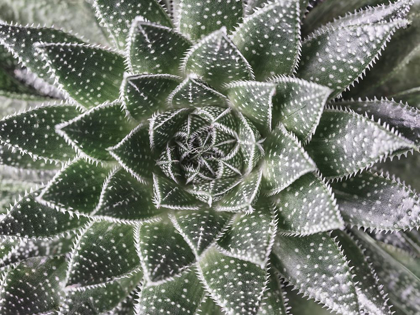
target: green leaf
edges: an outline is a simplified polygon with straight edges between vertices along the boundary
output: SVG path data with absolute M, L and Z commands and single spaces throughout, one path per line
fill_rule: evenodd
M 188 52 L 181 66 L 181 68 L 184 74 L 195 74 L 207 82 L 213 87 L 219 90 L 223 88 L 224 84 L 237 80 L 253 80 L 254 78 L 251 67 L 247 61 L 227 36 L 225 27 L 212 33 L 193 46 Z
M 7 214 L 0 222 L 0 235 L 23 238 L 46 238 L 63 234 L 77 229 L 87 222 L 88 218 L 66 210 L 52 208 L 41 204 L 36 201 L 37 193 L 32 193 L 23 197 L 9 210 Z
M 61 290 L 60 283 L 64 280 L 66 263 L 64 257 L 51 258 L 39 257 L 29 259 L 20 263 L 15 267 L 9 269 L 2 283 L 0 306 L 4 315 L 27 314 L 53 314 L 49 313 L 59 308 L 60 299 L 63 294 Z
M 101 23 L 114 38 L 116 46 L 121 49 L 125 47 L 131 24 L 136 17 L 141 17 L 145 20 L 165 26 L 172 27 L 172 22 L 162 6 L 155 0 L 94 0 L 93 4 L 96 10 L 96 16 Z
M 193 195 L 187 192 L 178 184 L 172 181 L 157 175 L 153 175 L 153 181 L 154 203 L 157 208 L 161 208 L 175 210 L 197 210 L 200 208 L 201 204 Z
M 313 234 L 315 235 L 297 237 L 283 236 L 278 235 L 273 246 L 274 260 L 273 264 L 285 277 L 293 286 L 311 298 L 322 303 L 335 312 L 345 314 L 359 314 L 359 309 L 356 289 L 353 283 L 351 273 L 346 258 L 340 249 L 339 245 L 332 239 L 328 233 Z
M 158 282 L 172 278 L 180 273 L 195 261 L 194 255 L 189 246 L 167 218 L 164 218 L 157 222 L 143 223 L 136 233 L 136 239 L 138 251 L 143 268 L 145 278 L 147 283 Z
M 210 248 L 204 254 L 198 263 L 199 275 L 204 285 L 211 297 L 222 309 L 226 314 L 257 314 L 259 304 L 263 295 L 266 284 L 267 274 L 265 270 L 250 262 L 240 260 L 240 259 L 227 256 L 221 253 L 215 248 Z
M 260 193 L 261 188 L 262 172 L 258 170 L 256 170 L 243 179 L 238 185 L 234 188 L 215 205 L 215 209 L 218 211 L 241 212 L 251 213 L 254 211 L 255 205 Z
M 120 303 L 126 299 L 139 283 L 142 278 L 142 272 L 135 272 L 131 275 L 113 280 L 100 285 L 94 285 L 87 287 L 78 287 L 74 288 L 70 287 L 66 289 L 66 296 L 60 307 L 60 312 L 63 314 L 83 314 L 98 315 L 110 311 L 116 311 Z
M 105 160 L 106 161 L 113 160 L 107 149 L 121 141 L 131 130 L 132 126 L 125 117 L 121 107 L 120 103 L 116 102 L 111 104 L 106 103 L 90 110 L 72 120 L 57 126 L 56 130 L 67 142 L 71 144 L 78 153 L 84 158 L 88 160 L 97 161 Z
M 223 236 L 218 242 L 221 252 L 229 256 L 233 256 L 245 261 L 249 261 L 265 269 L 269 257 L 277 229 L 276 224 L 276 213 L 269 203 L 262 201 L 256 204 L 253 214 L 237 214 L 233 219 L 233 223 L 226 231 Z
M 9 148 L 5 146 L 0 146 L 0 165 L 7 166 L 19 170 L 31 170 L 52 171 L 60 169 L 60 165 L 52 161 L 46 161 L 43 159 L 37 159 L 27 154 L 22 155 L 20 151 L 13 148 Z
M 360 99 L 356 101 L 344 101 L 336 103 L 340 106 L 343 106 L 352 110 L 357 113 L 372 116 L 377 120 L 379 119 L 390 126 L 395 128 L 406 138 L 414 142 L 418 145 L 420 145 L 420 109 L 419 109 L 393 101 L 385 99 L 377 100 L 378 99 L 361 101 L 363 100 Z
M 334 90 L 333 96 L 337 96 L 362 75 L 366 69 L 370 67 L 384 49 L 386 44 L 397 29 L 407 26 L 408 21 L 402 18 L 406 15 L 407 8 L 401 11 L 399 7 L 395 8 L 391 5 L 382 10 L 367 10 L 343 17 L 311 34 L 303 43 L 302 52 L 302 60 L 298 72 L 298 76 L 304 79 L 312 81 L 328 87 Z
M 223 27 L 225 27 L 229 32 L 233 30 L 242 19 L 243 15 L 243 5 L 242 0 L 228 0 L 214 1 L 198 2 L 194 0 L 180 0 L 177 9 L 177 27 L 179 31 L 189 38 L 194 41 L 198 40 L 207 35 Z
M 342 228 L 344 224 L 337 206 L 336 201 L 329 186 L 318 176 L 312 173 L 304 175 L 278 194 L 273 196 L 271 200 L 273 201 L 278 217 L 278 230 L 281 234 L 294 235 L 307 235 Z
M 140 266 L 140 261 L 136 251 L 134 237 L 134 227 L 127 225 L 104 222 L 97 222 L 89 224 L 85 227 L 76 240 L 71 254 L 66 278 L 67 280 L 67 286 L 82 287 L 100 284 L 137 272 Z
M 178 85 L 180 81 L 180 77 L 169 75 L 144 75 L 128 76 L 123 80 L 122 93 L 123 105 L 129 115 L 137 121 L 143 121 L 150 118 L 155 113 L 160 110 L 164 110 L 167 106 L 166 99 Z
M 9 207 L 15 200 L 19 199 L 19 195 L 24 195 L 25 191 L 29 191 L 31 189 L 36 187 L 36 183 L 31 183 L 33 182 L 26 181 L 19 179 L 12 179 L 4 178 L 0 174 L 0 213 L 6 213 L 6 207 Z
M 198 315 L 223 315 L 225 314 L 222 310 L 209 296 L 205 296 L 198 309 L 196 313 Z
M 336 312 L 331 312 L 324 308 L 325 306 L 321 305 L 310 299 L 301 295 L 289 288 L 284 286 L 283 290 L 284 290 L 287 301 L 289 312 L 294 315 L 336 315 Z
M 306 153 L 294 135 L 286 131 L 284 127 L 281 124 L 277 129 L 276 128 L 264 143 L 264 148 L 266 153 L 264 157 L 262 166 L 264 183 L 263 184 L 267 190 L 269 195 L 274 195 L 290 185 L 297 179 L 307 173 L 316 170 L 316 166 Z
M 323 175 L 329 178 L 336 178 L 351 175 L 368 167 L 375 163 L 385 159 L 390 155 L 396 152 L 400 153 L 414 148 L 414 144 L 397 133 L 391 131 L 386 127 L 367 118 L 352 112 L 343 111 L 332 109 L 326 109 L 323 114 L 316 132 L 311 141 L 305 148 L 308 153 L 314 160 Z
M 362 244 L 360 244 L 365 250 L 364 255 L 369 257 L 369 259 L 378 275 L 384 285 L 385 292 L 387 293 L 391 304 L 400 310 L 399 314 L 416 314 L 420 312 L 420 306 L 418 302 L 420 299 L 420 279 L 416 276 L 404 266 L 385 251 L 370 237 L 366 233 L 353 229 L 352 232 Z
M 164 313 L 176 315 L 189 314 L 195 314 L 203 297 L 204 290 L 193 268 L 188 268 L 187 270 L 166 282 L 156 285 L 148 286 L 144 286 L 141 291 L 138 306 L 139 314 L 164 314 Z
M 141 183 L 122 169 L 117 169 L 112 171 L 105 182 L 102 189 L 100 201 L 93 214 L 98 217 L 103 217 L 111 219 L 125 220 L 130 221 L 141 221 L 151 219 L 163 211 L 156 209 L 153 203 L 153 197 L 152 190 L 149 184 Z
M 140 124 L 127 135 L 123 140 L 115 146 L 108 149 L 113 158 L 117 160 L 120 165 L 129 173 L 140 182 L 145 182 L 152 177 L 153 168 L 156 162 L 154 157 L 150 150 L 149 131 L 147 126 Z
M 124 59 L 121 55 L 111 50 L 107 50 L 99 47 L 81 44 L 51 43 L 41 43 L 36 45 L 37 52 L 41 53 L 42 57 L 47 65 L 61 90 L 66 93 L 66 97 L 74 101 L 87 108 L 91 108 L 106 102 L 111 102 L 119 98 L 119 92 L 125 70 Z M 62 62 L 64 58 L 67 62 Z
M 178 211 L 170 215 L 170 219 L 175 227 L 184 238 L 194 252 L 196 256 L 200 255 L 219 238 L 221 237 L 229 223 L 232 215 L 226 213 L 214 211 L 210 209 L 205 209 L 197 211 Z
M 80 158 L 76 159 L 64 166 L 62 170 L 56 174 L 52 180 L 43 189 L 38 198 L 39 202 L 45 202 L 50 205 L 55 205 L 70 210 L 75 210 L 79 212 L 89 214 L 95 209 L 99 201 L 102 186 L 109 171 L 109 167 L 102 166 L 88 163 L 84 160 Z
M 270 133 L 272 126 L 272 98 L 276 92 L 276 88 L 275 84 L 252 81 L 240 81 L 231 83 L 226 86 L 227 95 L 232 106 L 249 119 L 259 130 L 265 134 Z
M 402 230 L 416 228 L 420 227 L 420 203 L 419 196 L 408 187 L 395 179 L 384 176 L 376 173 L 364 172 L 348 179 L 332 184 L 337 200 L 339 208 L 346 222 L 352 226 L 374 230 Z
M 269 2 L 263 7 L 254 12 L 244 20 L 231 36 L 233 42 L 248 61 L 254 70 L 255 76 L 258 81 L 263 81 L 274 75 L 291 74 L 295 71 L 300 53 L 300 21 L 299 2 L 294 0 L 279 1 Z
M 351 271 L 354 276 L 353 280 L 356 286 L 360 309 L 359 312 L 363 314 L 392 314 L 390 307 L 387 302 L 387 297 L 384 293 L 381 285 L 372 266 L 368 263 L 365 257 L 365 253 L 363 251 L 351 237 L 342 231 L 335 231 L 333 235 L 337 237 L 337 240 L 341 246 L 344 253 L 347 258 Z
M 44 27 L 25 27 L 17 25 L 9 25 L 4 23 L 0 23 L 0 45 L 7 49 L 21 65 L 27 68 L 41 78 L 46 79 L 50 76 L 39 53 L 35 48 L 35 44 L 40 42 L 55 43 L 81 43 L 81 40 L 72 35 L 56 29 Z
M 171 28 L 147 22 L 140 18 L 134 20 L 130 31 L 128 47 L 128 63 L 130 71 L 134 73 L 166 74 L 179 75 L 181 61 L 186 52 L 192 45 L 189 41 L 180 34 L 176 32 Z
M 168 98 L 168 104 L 174 108 L 195 107 L 198 105 L 202 106 L 223 105 L 226 103 L 226 97 L 222 94 L 214 90 L 201 81 L 194 75 L 189 75 L 177 88 L 172 91 Z
M 273 112 L 272 114 L 273 126 L 277 126 L 280 122 L 290 131 L 294 133 L 300 140 L 306 143 L 310 140 L 318 125 L 326 102 L 332 90 L 314 83 L 287 77 L 275 77 L 270 81 L 276 84 L 276 92 L 273 98 Z
M 282 286 L 280 283 L 278 275 L 271 269 L 269 272 L 269 277 L 266 290 L 265 291 L 260 304 L 259 309 L 257 315 L 284 315 L 288 314 L 287 309 L 286 303 L 287 299 L 285 298 L 283 293 Z

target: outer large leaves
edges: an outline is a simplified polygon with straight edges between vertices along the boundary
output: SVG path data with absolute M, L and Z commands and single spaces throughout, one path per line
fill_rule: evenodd
M 254 12 L 251 16 L 247 17 L 244 21 L 235 31 L 232 35 L 232 40 L 253 68 L 257 80 L 262 81 L 273 75 L 287 74 L 291 74 L 295 69 L 300 51 L 300 35 L 299 2 L 294 0 L 287 0 L 283 1 L 275 1 Z
M 347 314 L 358 314 L 358 304 L 356 290 L 353 283 L 349 267 L 346 261 L 346 258 L 340 250 L 339 245 L 330 237 L 328 233 L 322 233 L 309 236 L 295 237 L 277 236 L 273 249 L 275 257 L 273 264 L 286 278 L 290 283 L 310 297 L 324 304 L 331 309 L 337 312 Z
M 396 151 L 401 150 L 401 152 L 414 148 L 414 144 L 383 126 L 355 113 L 329 109 L 324 111 L 319 125 L 315 134 L 306 149 L 308 153 L 314 160 L 324 176 L 332 178 L 337 177 L 341 177 L 355 173 L 387 157 Z
M 350 225 L 354 225 L 360 228 L 365 228 L 381 230 L 394 230 L 418 228 L 420 225 L 420 205 L 419 196 L 408 187 L 396 180 L 374 173 L 364 172 L 346 180 L 332 184 L 335 193 L 338 201 L 339 208 L 344 218 Z
M 119 96 L 119 91 L 125 69 L 123 57 L 117 53 L 112 51 L 93 46 L 78 44 L 65 44 L 61 43 L 51 44 L 37 44 L 37 51 L 41 52 L 51 71 L 61 87 L 67 94 L 67 96 L 84 106 L 90 108 L 105 102 L 110 102 L 116 100 Z

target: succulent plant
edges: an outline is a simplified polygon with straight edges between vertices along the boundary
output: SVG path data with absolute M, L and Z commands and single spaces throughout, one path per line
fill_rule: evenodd
M 2 4 L 0 31 L 0 94 L 2 98 L 0 128 L 1 181 L 0 186 L 0 314 L 330 314 L 420 314 L 420 201 L 416 190 L 418 183 L 420 130 L 419 57 L 420 37 L 419 22 L 420 1 L 326 0 L 322 3 L 306 0 L 179 0 L 169 1 L 147 0 L 42 1 L 14 0 Z M 47 26 L 18 24 L 43 21 Z

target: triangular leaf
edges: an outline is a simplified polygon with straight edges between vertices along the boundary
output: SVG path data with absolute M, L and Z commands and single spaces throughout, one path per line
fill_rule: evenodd
M 305 152 L 295 136 L 286 131 L 284 127 L 280 124 L 279 128 L 275 129 L 264 143 L 264 148 L 266 153 L 263 159 L 263 166 L 262 164 L 264 183 L 265 187 L 268 191 L 268 195 L 274 195 L 287 187 L 297 179 L 307 173 L 316 170 L 316 167 L 314 163 Z
M 233 30 L 236 25 L 242 20 L 243 12 L 243 5 L 242 0 L 228 0 L 214 1 L 198 2 L 194 0 L 180 0 L 177 9 L 177 25 L 179 30 L 189 38 L 192 40 L 198 40 L 202 37 L 211 33 L 212 32 L 224 27 L 229 31 Z
M 54 177 L 42 191 L 38 198 L 41 202 L 45 202 L 65 208 L 88 214 L 94 210 L 99 201 L 101 189 L 110 168 L 87 163 L 84 159 L 77 158 L 67 165 L 58 173 Z
M 261 300 L 265 287 L 267 274 L 265 270 L 250 262 L 227 256 L 221 253 L 215 248 L 210 248 L 205 252 L 203 257 L 199 260 L 199 275 L 211 297 L 227 314 L 246 314 L 248 315 L 257 314 L 259 304 Z
M 69 266 L 67 272 L 67 286 L 73 286 L 80 287 L 100 284 L 131 273 L 137 271 L 140 267 L 140 261 L 136 251 L 134 236 L 134 230 L 132 226 L 105 222 L 99 222 L 87 225 L 76 241 L 70 259 Z
M 344 224 L 340 214 L 330 187 L 325 184 L 320 178 L 312 173 L 304 175 L 278 194 L 272 197 L 278 217 L 278 229 L 281 234 L 300 235 L 307 235 L 342 228 Z
M 103 160 L 112 160 L 112 157 L 107 150 L 110 147 L 115 145 L 119 142 L 131 131 L 132 127 L 128 120 L 126 119 L 119 103 L 106 104 L 96 107 L 72 120 L 57 126 L 57 132 L 66 139 L 69 143 L 73 145 L 80 155 L 88 160 L 98 161 Z
M 300 52 L 300 21 L 299 2 L 294 0 L 270 2 L 265 6 L 254 12 L 244 20 L 231 36 L 233 42 L 248 61 L 254 70 L 255 76 L 258 81 L 262 81 L 274 75 L 289 74 L 293 73 L 297 64 Z
M 140 314 L 150 314 L 165 313 L 177 315 L 188 314 L 196 314 L 196 311 L 203 297 L 204 291 L 202 285 L 197 277 L 196 272 L 193 268 L 189 268 L 181 274 L 174 277 L 168 281 L 157 285 L 149 286 L 144 286 L 140 294 L 138 309 Z
M 56 134 L 55 129 L 56 125 L 73 119 L 81 113 L 80 109 L 73 105 L 63 104 L 52 104 L 46 105 L 7 117 L 3 118 L 0 122 L 0 143 L 17 149 L 23 154 L 27 154 L 34 158 L 41 158 L 53 162 L 66 161 L 74 156 L 74 150 L 65 142 L 63 138 Z
M 282 285 L 280 284 L 279 277 L 273 270 L 269 270 L 269 277 L 266 290 L 265 291 L 260 304 L 259 309 L 257 315 L 284 315 L 288 314 L 288 308 L 286 304 L 286 300 L 282 291 Z
M 208 209 L 197 211 L 179 211 L 170 216 L 171 220 L 176 228 L 197 255 L 200 255 L 205 250 L 221 236 L 231 217 L 231 215 L 226 213 L 221 213 Z
M 275 84 L 249 81 L 244 81 L 240 82 L 233 82 L 226 86 L 228 99 L 235 108 L 250 120 L 261 132 L 268 133 L 271 131 L 272 125 L 272 100 L 273 96 L 276 92 L 276 88 Z
M 254 212 L 250 214 L 238 214 L 234 217 L 232 225 L 227 230 L 223 237 L 217 242 L 223 252 L 230 256 L 233 256 L 246 261 L 250 261 L 258 265 L 262 268 L 266 266 L 277 229 L 276 222 L 276 216 L 275 212 L 268 202 L 261 201 L 256 204 Z
M 374 230 L 402 230 L 416 228 L 420 228 L 420 203 L 419 196 L 413 191 L 402 183 L 394 179 L 378 174 L 368 172 L 364 172 L 346 180 L 331 184 L 337 199 L 339 208 L 346 222 L 352 226 Z
M 119 98 L 119 91 L 125 69 L 124 58 L 116 52 L 98 47 L 94 46 L 78 44 L 48 43 L 37 44 L 37 51 L 41 53 L 61 89 L 67 93 L 67 97 L 72 99 L 87 108 L 91 108 L 100 104 L 107 102 L 111 102 Z
M 275 77 L 271 82 L 276 83 L 276 93 L 272 100 L 273 104 L 273 126 L 277 126 L 280 122 L 290 131 L 294 133 L 301 141 L 306 142 L 312 137 L 317 127 L 323 111 L 325 103 L 331 92 L 328 88 L 309 82 L 294 78 L 282 77 Z
M 308 153 L 314 160 L 323 175 L 329 178 L 341 177 L 353 174 L 375 163 L 384 159 L 396 151 L 403 152 L 414 148 L 414 144 L 388 129 L 388 128 L 355 113 L 330 109 L 326 109 L 323 114 L 316 132 L 311 141 L 305 148 Z
M 202 78 L 213 87 L 219 90 L 223 87 L 225 83 L 229 83 L 236 80 L 253 80 L 254 78 L 251 67 L 246 60 L 227 36 L 226 29 L 222 29 L 214 32 L 204 38 L 189 50 L 181 67 L 185 74 L 195 74 Z
M 131 72 L 136 73 L 166 74 L 179 75 L 181 59 L 192 44 L 180 34 L 176 32 L 171 28 L 147 22 L 141 19 L 135 19 L 131 28 L 129 40 L 128 63 Z
M 129 76 L 124 79 L 122 90 L 123 105 L 131 117 L 138 121 L 142 121 L 150 118 L 154 113 L 167 107 L 166 99 L 178 85 L 180 81 L 180 77 L 169 75 L 138 75 L 134 76 Z
M 273 247 L 274 259 L 273 264 L 291 284 L 309 297 L 321 302 L 331 309 L 339 313 L 357 315 L 359 308 L 356 290 L 352 280 L 352 276 L 346 258 L 340 249 L 338 244 L 332 239 L 328 233 L 321 233 L 308 236 L 297 237 L 283 236 L 278 235 Z
M 123 49 L 126 43 L 126 39 L 129 33 L 130 27 L 134 19 L 139 16 L 148 21 L 170 27 L 172 25 L 171 21 L 164 8 L 158 3 L 161 1 L 153 0 L 94 0 L 93 4 L 96 10 L 96 15 L 99 20 L 113 37 L 118 48 Z
M 186 268 L 194 262 L 195 258 L 193 253 L 189 246 L 167 218 L 163 218 L 161 221 L 141 224 L 136 236 L 136 241 L 138 244 L 138 253 L 140 257 L 145 277 L 148 282 L 157 282 L 163 280 L 167 280 L 182 272 Z

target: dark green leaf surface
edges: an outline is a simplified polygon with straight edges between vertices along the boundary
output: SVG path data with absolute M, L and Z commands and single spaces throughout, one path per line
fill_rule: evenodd
M 266 290 L 265 291 L 259 306 L 258 315 L 285 315 L 289 313 L 287 311 L 288 309 L 279 277 L 273 270 L 269 270 L 269 277 Z

